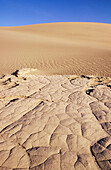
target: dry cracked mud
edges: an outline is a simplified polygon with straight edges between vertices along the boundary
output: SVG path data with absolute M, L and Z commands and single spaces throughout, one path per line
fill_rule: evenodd
M 65 75 L 41 76 L 34 74 L 29 74 L 35 71 L 34 70 L 28 69 L 23 69 L 19 71 L 18 70 L 12 75 L 3 76 L 0 80 L 0 170 L 12 170 L 21 169 L 26 170 L 30 169 L 35 170 L 98 170 L 100 169 L 107 170 L 111 169 L 111 78 L 88 76 L 75 76 Z

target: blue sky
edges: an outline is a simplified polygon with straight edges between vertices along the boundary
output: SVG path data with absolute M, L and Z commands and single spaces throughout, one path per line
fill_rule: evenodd
M 111 0 L 0 0 L 0 26 L 11 26 L 26 25 L 42 23 L 61 22 L 94 22 L 107 23 L 111 23 Z

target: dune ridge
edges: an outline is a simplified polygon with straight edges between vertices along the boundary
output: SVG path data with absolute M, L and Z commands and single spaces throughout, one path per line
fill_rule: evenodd
M 61 74 L 72 74 L 81 75 L 81 74 L 90 75 L 103 76 L 110 77 L 111 75 L 111 24 L 84 23 L 51 23 L 49 24 L 41 24 L 25 26 L 11 27 L 0 27 L 0 75 L 14 72 L 16 69 L 29 68 L 35 68 L 39 71 L 36 73 L 41 75 Z

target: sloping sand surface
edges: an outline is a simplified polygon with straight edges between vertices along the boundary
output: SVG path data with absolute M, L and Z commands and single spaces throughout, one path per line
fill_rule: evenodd
M 82 75 L 80 74 L 92 75 L 111 76 L 111 24 L 77 23 L 56 23 L 54 24 L 45 24 L 25 26 L 15 27 L 0 27 L 0 75 L 13 72 L 17 69 L 26 68 L 34 68 L 38 69 L 37 74 L 73 74 Z
M 58 75 L 46 76 L 29 74 L 35 70 L 25 69 L 11 75 L 3 77 L 0 81 L 0 169 L 3 170 L 21 169 L 28 170 L 30 169 L 35 170 L 100 170 L 98 169 L 107 170 L 111 170 L 111 80 L 110 78 L 79 76 Z

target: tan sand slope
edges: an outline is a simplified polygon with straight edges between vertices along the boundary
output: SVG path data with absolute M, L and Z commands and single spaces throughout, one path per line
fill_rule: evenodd
M 20 70 L 16 76 L 12 75 L 7 76 L 0 79 L 0 170 L 24 169 L 25 170 L 84 170 L 111 170 L 111 78 L 88 77 L 82 76 L 83 77 L 76 76 L 60 75 L 50 76 L 28 75 L 29 70 Z
M 54 24 L 44 24 L 27 26 L 13 27 L 0 27 L 0 75 L 13 72 L 17 69 L 24 68 L 34 68 L 38 69 L 38 74 L 76 74 L 78 75 L 83 74 L 96 75 L 107 76 L 111 76 L 111 24 L 83 23 L 56 23 Z

